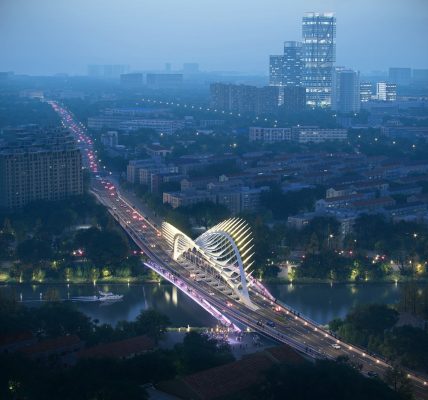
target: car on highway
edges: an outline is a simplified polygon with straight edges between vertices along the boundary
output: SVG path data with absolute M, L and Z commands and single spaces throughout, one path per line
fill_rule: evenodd
M 266 326 L 267 325 L 270 327 L 275 328 L 276 324 L 272 321 L 271 320 L 267 320 L 266 322 Z
M 335 349 L 341 349 L 341 346 L 339 344 L 335 343 L 331 345 L 333 346 L 332 347 Z

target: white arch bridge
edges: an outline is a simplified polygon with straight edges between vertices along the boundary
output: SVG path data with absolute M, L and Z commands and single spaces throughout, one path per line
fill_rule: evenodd
M 270 296 L 269 292 L 253 277 L 250 269 L 254 263 L 254 244 L 250 226 L 244 220 L 237 218 L 231 218 L 216 225 L 194 240 L 169 223 L 162 222 L 162 235 L 170 247 L 172 258 L 176 261 L 188 259 L 198 266 L 214 275 L 230 288 L 234 295 L 249 306 L 255 307 L 249 297 L 249 288 L 257 292 L 262 292 L 264 296 Z

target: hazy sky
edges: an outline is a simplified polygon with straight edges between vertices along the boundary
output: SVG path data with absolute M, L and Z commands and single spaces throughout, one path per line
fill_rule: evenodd
M 0 70 L 13 70 L 17 73 L 46 74 L 61 72 L 84 74 L 88 63 L 116 63 L 129 64 L 133 70 L 144 69 L 162 69 L 165 62 L 171 62 L 173 67 L 180 68 L 183 62 L 199 62 L 202 70 L 236 70 L 246 72 L 267 73 L 268 55 L 282 52 L 282 41 L 301 39 L 301 18 L 305 11 L 334 11 L 337 17 L 337 63 L 364 71 L 385 70 L 390 66 L 407 66 L 428 69 L 428 0 L 0 0 Z

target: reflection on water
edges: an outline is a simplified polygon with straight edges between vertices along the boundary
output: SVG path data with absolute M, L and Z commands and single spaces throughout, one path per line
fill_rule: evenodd
M 349 309 L 359 304 L 377 303 L 392 304 L 399 302 L 401 286 L 393 284 L 374 284 L 364 285 L 342 284 L 295 284 L 291 285 L 270 285 L 269 288 L 272 294 L 283 302 L 296 309 L 321 324 L 325 324 L 335 318 L 339 317 L 343 318 L 348 313 Z
M 66 300 L 78 296 L 90 296 L 98 294 L 99 290 L 125 295 L 123 301 L 111 304 L 89 303 L 76 302 L 76 307 L 90 317 L 98 320 L 102 323 L 116 324 L 119 320 L 134 320 L 141 310 L 154 308 L 168 316 L 174 326 L 203 326 L 210 327 L 215 326 L 215 320 L 208 314 L 174 286 L 167 284 L 144 284 L 132 285 L 126 284 L 72 285 L 39 285 L 21 284 L 0 286 L 0 292 L 32 306 L 36 306 L 41 304 L 40 300 Z M 269 289 L 275 297 L 316 321 L 324 324 L 337 317 L 344 317 L 350 308 L 358 304 L 377 303 L 393 304 L 399 300 L 401 286 L 393 284 L 352 285 L 340 284 L 331 285 L 325 284 L 299 284 L 270 285 Z
M 33 285 L 23 284 L 15 285 L 0 286 L 0 292 L 21 301 L 28 306 L 40 306 L 40 300 L 65 300 L 80 296 L 90 296 L 97 295 L 99 290 L 124 295 L 123 301 L 112 303 L 86 302 L 74 302 L 77 308 L 93 319 L 97 319 L 101 323 L 115 324 L 121 320 L 134 320 L 142 310 L 153 308 L 167 315 L 174 326 L 204 326 L 208 327 L 215 326 L 216 320 L 196 304 L 188 297 L 171 285 L 167 284 L 141 284 L 137 285 L 117 284 L 101 284 L 94 286 L 90 284 L 84 285 Z

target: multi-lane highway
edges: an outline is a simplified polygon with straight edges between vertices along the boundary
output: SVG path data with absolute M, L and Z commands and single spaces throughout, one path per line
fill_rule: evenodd
M 251 291 L 250 298 L 255 307 L 249 307 L 238 299 L 227 285 L 186 259 L 175 261 L 172 257 L 172 251 L 163 238 L 159 222 L 148 217 L 148 213 L 141 204 L 137 204 L 127 193 L 119 190 L 115 182 L 105 173 L 99 174 L 104 169 L 98 164 L 96 154 L 92 148 L 92 140 L 87 134 L 83 125 L 75 120 L 71 113 L 56 102 L 50 102 L 55 111 L 60 115 L 63 125 L 73 133 L 83 153 L 84 164 L 92 172 L 91 189 L 93 193 L 128 234 L 147 258 L 145 264 L 182 291 L 214 316 L 229 329 L 250 329 L 275 340 L 289 345 L 309 357 L 334 359 L 340 356 L 345 356 L 367 376 L 383 376 L 390 365 L 379 357 L 369 353 L 365 350 L 343 342 L 325 329 L 287 306 L 276 301 L 268 294 Z M 416 397 L 428 400 L 428 383 L 426 377 L 419 376 L 409 371 L 408 376 L 414 384 Z

